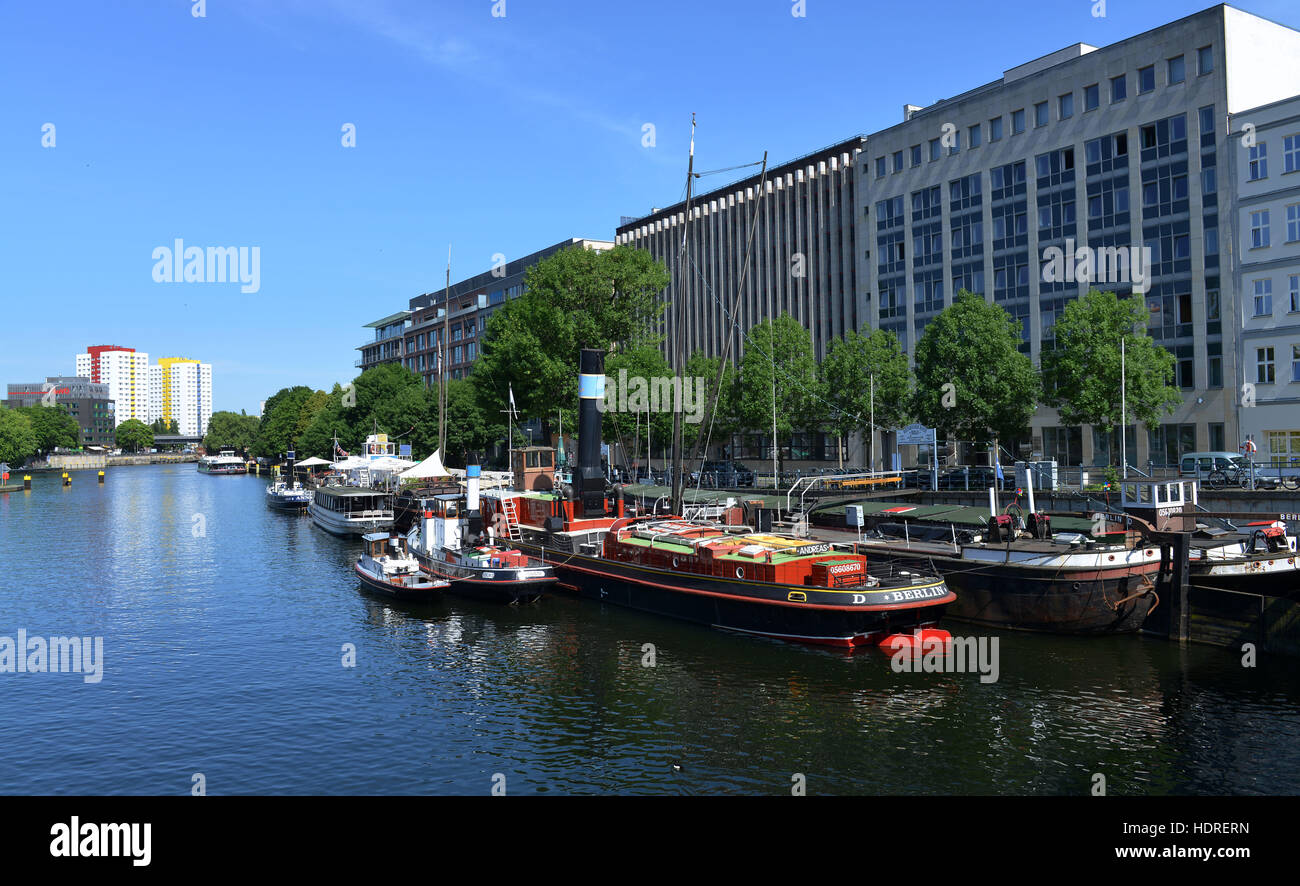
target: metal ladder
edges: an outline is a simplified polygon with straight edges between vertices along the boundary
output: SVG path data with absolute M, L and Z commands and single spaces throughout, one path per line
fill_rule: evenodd
M 514 498 L 503 498 L 501 501 L 502 512 L 505 517 L 509 538 L 515 542 L 522 541 L 522 536 L 519 528 L 518 515 Z

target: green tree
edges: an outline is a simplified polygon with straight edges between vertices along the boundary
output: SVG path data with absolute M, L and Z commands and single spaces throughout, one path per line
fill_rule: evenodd
M 1054 347 L 1043 352 L 1042 365 L 1046 402 L 1058 410 L 1063 425 L 1091 424 L 1109 433 L 1121 424 L 1121 340 L 1125 342 L 1124 355 L 1128 419 L 1153 426 L 1183 402 L 1179 390 L 1172 385 L 1176 363 L 1175 356 L 1152 340 L 1145 329 L 1149 314 L 1141 297 L 1120 299 L 1114 293 L 1093 290 L 1083 297 L 1068 304 L 1054 327 Z
M 708 457 L 707 446 L 729 446 L 734 435 L 742 429 L 737 407 L 737 374 L 735 365 L 729 360 L 723 374 L 712 417 L 703 414 L 699 423 L 686 422 L 683 426 L 683 440 L 688 452 L 694 452 L 697 443 L 701 446 L 696 458 L 705 461 Z M 683 374 L 686 379 L 702 379 L 703 395 L 706 403 L 712 395 L 712 387 L 716 381 L 720 356 L 707 356 L 701 351 L 696 351 L 687 360 Z M 698 465 L 691 465 L 691 470 L 695 469 Z
M 457 466 L 467 466 L 472 453 L 483 459 L 488 448 L 505 439 L 506 430 L 499 413 L 493 413 L 481 407 L 475 388 L 467 379 L 449 380 L 447 402 L 447 462 Z M 433 407 L 436 421 L 436 389 L 431 389 Z
M 124 451 L 137 452 L 143 449 L 148 449 L 153 445 L 154 435 L 149 426 L 136 419 L 127 419 L 117 426 L 115 433 L 115 441 L 117 446 Z
M 308 386 L 295 386 L 282 389 L 268 399 L 263 410 L 263 415 L 252 449 L 254 455 L 265 457 L 276 458 L 286 451 L 295 441 L 307 402 L 315 392 Z
M 38 451 L 37 437 L 32 429 L 30 420 L 23 410 L 10 409 L 0 406 L 0 461 L 9 464 L 16 469 Z
M 76 420 L 61 406 L 48 407 L 37 405 L 20 410 L 27 415 L 32 430 L 36 437 L 38 454 L 45 455 L 57 448 L 74 448 L 79 445 L 81 429 Z
M 746 333 L 743 356 L 740 363 L 736 400 L 737 413 L 747 428 L 767 430 L 773 427 L 774 401 L 778 471 L 784 471 L 784 446 L 790 444 L 794 432 L 816 428 L 824 419 L 825 411 L 810 334 L 800 323 L 788 314 L 783 314 L 773 323 L 767 319 L 752 328 Z
M 223 448 L 247 451 L 251 448 L 256 437 L 260 420 L 255 416 L 249 416 L 244 410 L 237 414 L 230 411 L 220 411 L 212 414 L 203 443 L 205 450 L 209 452 L 216 452 Z
M 337 459 L 333 449 L 333 441 L 337 434 L 344 449 L 357 444 L 349 442 L 353 439 L 353 431 L 345 417 L 342 403 L 347 392 L 337 382 L 330 393 L 325 396 L 325 401 L 314 411 L 308 424 L 298 435 L 296 443 L 299 458 L 319 457 L 332 461 Z
M 963 290 L 952 304 L 928 324 L 915 349 L 915 372 L 914 413 L 924 424 L 937 428 L 964 441 L 988 442 L 1025 433 L 1041 395 L 1041 382 L 1031 360 L 1019 351 L 1022 325 L 999 306 L 987 303 L 983 297 Z
M 673 375 L 671 367 L 658 347 L 650 343 L 622 348 L 607 358 L 605 370 L 607 378 L 607 401 L 613 408 L 605 407 L 602 419 L 602 438 L 604 442 L 619 443 L 620 451 L 626 459 L 641 461 L 640 454 L 647 438 L 647 420 L 652 447 L 666 445 L 671 435 L 672 421 L 672 403 L 660 404 L 658 410 L 651 411 L 650 387 L 654 379 L 671 379 Z M 577 412 L 568 409 L 565 413 L 565 426 L 577 433 Z
M 581 348 L 608 350 L 617 342 L 634 348 L 649 342 L 664 308 L 657 296 L 671 281 L 667 270 L 643 250 L 620 246 L 602 253 L 578 247 L 562 250 L 533 266 L 526 274 L 524 294 L 494 311 L 481 342 L 481 354 L 471 378 L 478 389 L 480 404 L 495 402 L 503 409 L 511 386 L 522 417 L 543 419 L 547 433 L 557 405 L 577 402 L 577 362 Z
M 854 431 L 864 431 L 869 435 L 873 405 L 876 427 L 887 429 L 899 427 L 907 421 L 910 404 L 911 372 L 897 336 L 892 331 L 876 329 L 864 335 L 850 329 L 843 338 L 832 340 L 819 369 L 831 409 L 828 424 L 839 440 L 840 467 L 843 468 L 843 441 Z

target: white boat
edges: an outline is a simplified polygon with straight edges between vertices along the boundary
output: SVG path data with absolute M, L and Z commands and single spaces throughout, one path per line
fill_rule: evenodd
M 379 531 L 388 531 L 394 524 L 394 497 L 392 493 L 369 488 L 331 485 L 315 488 L 308 510 L 313 522 L 330 533 L 342 536 L 361 536 Z
M 365 548 L 354 567 L 359 580 L 369 590 L 402 600 L 431 600 L 437 598 L 448 586 L 448 582 L 432 579 L 423 573 L 417 560 L 407 551 L 405 539 L 399 536 L 390 537 L 388 533 L 372 533 L 364 536 Z
M 310 504 L 313 498 L 312 491 L 304 487 L 298 482 L 290 484 L 283 480 L 277 480 L 267 487 L 266 493 L 268 506 L 276 510 L 297 511 L 305 510 Z
M 204 456 L 198 463 L 198 472 L 207 474 L 222 475 L 247 474 L 247 463 L 235 454 L 234 450 L 228 449 L 222 449 L 217 456 Z

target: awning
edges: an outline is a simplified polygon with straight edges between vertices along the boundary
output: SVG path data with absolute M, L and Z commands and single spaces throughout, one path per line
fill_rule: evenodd
M 443 466 L 440 456 L 440 451 L 436 451 L 421 462 L 400 475 L 402 479 L 448 478 L 454 475 Z
M 318 467 L 327 466 L 331 463 L 318 457 L 313 457 L 303 461 L 299 461 L 295 463 L 295 467 Z

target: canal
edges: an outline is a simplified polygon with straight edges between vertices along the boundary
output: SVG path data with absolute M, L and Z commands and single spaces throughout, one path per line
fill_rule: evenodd
M 509 793 L 788 794 L 800 775 L 809 794 L 1088 794 L 1101 774 L 1108 794 L 1300 794 L 1300 661 L 1260 655 L 1255 667 L 1243 667 L 1242 652 L 1138 637 L 1074 638 L 992 632 L 949 623 L 954 634 L 998 639 L 998 680 L 985 683 L 976 674 L 896 673 L 884 652 L 843 653 L 731 635 L 561 596 L 516 609 L 450 598 L 434 606 L 401 606 L 363 594 L 350 569 L 361 545 L 326 535 L 304 518 L 273 512 L 264 505 L 265 478 L 200 476 L 192 465 L 112 468 L 103 487 L 81 472 L 65 490 L 56 476 L 37 476 L 32 492 L 0 495 L 0 637 L 103 637 L 102 681 L 68 673 L 1 673 L 0 792 L 8 794 L 188 794 L 199 775 L 209 794 L 486 794 L 499 784 Z

